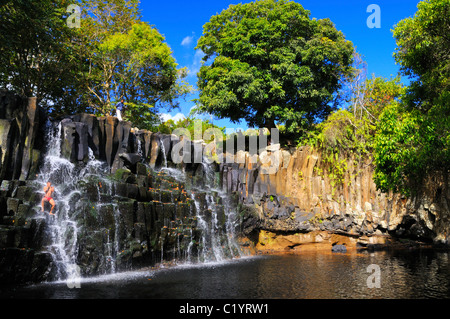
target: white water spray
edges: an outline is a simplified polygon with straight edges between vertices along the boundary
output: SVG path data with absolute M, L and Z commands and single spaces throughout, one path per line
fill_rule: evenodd
M 43 195 L 43 188 L 49 180 L 55 188 L 54 198 L 56 203 L 55 216 L 41 215 L 47 220 L 49 240 L 45 243 L 45 249 L 51 253 L 55 267 L 55 274 L 54 279 L 59 281 L 79 275 L 80 268 L 77 264 L 79 260 L 79 247 L 83 240 L 80 236 L 84 226 L 78 224 L 76 220 L 83 220 L 86 207 L 86 196 L 94 197 L 92 205 L 93 212 L 97 213 L 103 210 L 112 209 L 115 229 L 97 229 L 95 233 L 103 232 L 103 247 L 100 251 L 102 255 L 100 261 L 102 273 L 116 272 L 117 266 L 116 262 L 121 248 L 119 229 L 121 219 L 118 202 L 112 199 L 115 195 L 114 182 L 107 178 L 109 171 L 106 163 L 96 160 L 90 148 L 88 163 L 76 165 L 61 156 L 62 126 L 60 122 L 58 127 L 48 126 L 48 134 L 46 138 L 48 149 L 40 172 L 35 182 L 39 192 Z M 181 248 L 181 238 L 177 237 L 172 256 L 175 262 L 182 259 L 189 263 L 204 262 L 220 262 L 235 257 L 240 257 L 240 251 L 236 243 L 233 224 L 235 213 L 226 202 L 227 195 L 215 186 L 215 174 L 210 165 L 203 163 L 204 181 L 205 187 L 199 186 L 194 186 L 192 191 L 202 195 L 202 202 L 191 192 L 191 197 L 196 207 L 197 226 L 201 231 L 200 244 L 191 240 L 182 253 Z M 161 140 L 161 150 L 163 157 L 162 171 L 182 183 L 191 182 L 182 170 L 167 167 L 167 160 L 163 142 Z M 89 179 L 101 181 L 94 194 L 86 194 L 82 186 L 93 181 Z M 164 242 L 161 240 L 161 262 L 166 258 L 164 250 Z M 194 233 L 191 228 L 190 238 L 194 238 Z M 158 192 L 160 202 L 162 192 Z M 171 201 L 175 204 L 172 192 Z M 163 226 L 169 226 L 168 221 Z M 222 203 L 218 203 L 221 197 Z
M 47 182 L 51 182 L 55 189 L 54 198 L 56 204 L 53 216 L 41 212 L 41 207 L 38 208 L 42 218 L 46 218 L 48 227 L 48 243 L 45 248 L 51 253 L 55 267 L 55 280 L 62 280 L 79 275 L 79 267 L 77 266 L 78 242 L 79 227 L 75 219 L 80 211 L 76 208 L 79 200 L 83 196 L 78 187 L 80 181 L 90 176 L 98 174 L 103 171 L 103 163 L 95 159 L 91 150 L 88 163 L 83 167 L 75 167 L 77 166 L 61 156 L 61 146 L 62 126 L 60 122 L 55 129 L 49 121 L 47 128 L 47 134 L 46 138 L 48 149 L 40 172 L 35 181 L 37 187 L 42 195 L 44 195 L 43 189 Z

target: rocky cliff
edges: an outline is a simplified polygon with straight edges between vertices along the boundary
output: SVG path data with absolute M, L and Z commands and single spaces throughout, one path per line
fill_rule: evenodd
M 397 238 L 401 238 L 449 244 L 449 212 L 450 196 L 449 187 L 437 186 L 432 182 L 428 185 L 424 185 L 420 193 L 410 198 L 391 193 L 383 193 L 377 190 L 373 181 L 374 167 L 370 160 L 358 161 L 348 158 L 342 183 L 335 183 L 330 176 L 331 170 L 322 160 L 320 151 L 307 147 L 271 152 L 269 146 L 269 153 L 278 156 L 278 167 L 274 173 L 265 174 L 264 169 L 268 164 L 262 164 L 260 157 L 255 161 L 250 161 L 250 153 L 240 151 L 231 155 L 235 157 L 233 163 L 216 164 L 212 166 L 222 187 L 228 194 L 232 194 L 240 206 L 242 221 L 241 230 L 253 240 L 261 250 L 271 246 L 286 249 L 294 248 L 299 249 L 302 243 L 329 243 L 327 232 L 341 236 L 340 240 L 352 245 L 364 246 L 390 243 Z M 70 140 L 67 157 L 74 160 L 78 153 L 78 160 L 86 160 L 89 145 L 96 157 L 107 162 L 113 172 L 125 166 L 135 171 L 134 164 L 140 160 L 136 150 L 141 146 L 143 159 L 153 167 L 162 163 L 163 158 L 170 166 L 172 150 L 179 141 L 176 137 L 131 128 L 129 123 L 120 126 L 114 117 L 98 118 L 84 114 L 63 120 L 65 133 L 69 129 L 73 137 L 77 127 L 79 147 Z M 189 150 L 192 164 L 182 164 L 183 169 L 192 173 L 193 178 L 203 179 L 202 165 L 195 163 L 197 149 L 192 142 Z M 303 239 L 305 233 L 316 234 L 317 239 L 312 240 L 310 235 Z M 273 245 L 276 237 L 287 244 Z M 271 245 L 267 245 L 265 238 L 270 238 Z M 337 243 L 333 238 L 330 243 Z M 284 240 L 287 235 L 290 239 Z
M 306 249 L 305 244 L 323 244 L 328 250 L 331 244 L 344 243 L 351 246 L 376 247 L 392 243 L 399 239 L 405 241 L 409 239 L 448 245 L 450 228 L 449 217 L 450 193 L 448 183 L 433 181 L 423 186 L 416 196 L 409 198 L 394 193 L 383 193 L 377 190 L 373 181 L 374 167 L 370 160 L 358 161 L 348 158 L 342 183 L 336 183 L 330 176 L 332 172 L 327 164 L 322 160 L 320 151 L 305 146 L 297 149 L 285 150 L 277 150 L 280 160 L 279 168 L 275 174 L 262 174 L 260 165 L 250 164 L 248 153 L 239 154 L 247 159 L 244 164 L 223 166 L 222 173 L 227 191 L 237 193 L 242 210 L 246 212 L 242 225 L 243 232 L 252 238 L 260 250 L 293 250 Z
M 373 182 L 373 166 L 369 161 L 359 162 L 349 159 L 342 183 L 334 183 L 319 151 L 306 147 L 278 151 L 275 144 L 267 149 L 268 154 L 280 156 L 276 172 L 265 175 L 266 161 L 251 162 L 249 152 L 239 151 L 232 155 L 240 159 L 232 163 L 206 165 L 194 161 L 203 149 L 191 141 L 183 156 L 192 162 L 173 164 L 172 152 L 180 140 L 176 137 L 133 128 L 131 123 L 119 121 L 114 116 L 98 117 L 87 114 L 74 115 L 57 121 L 48 121 L 33 99 L 23 99 L 3 91 L 0 95 L 0 151 L 1 155 L 0 222 L 0 282 L 35 282 L 68 276 L 67 264 L 77 264 L 83 276 L 152 265 L 173 260 L 207 260 L 226 258 L 238 255 L 243 247 L 253 246 L 256 250 L 299 251 L 319 246 L 330 250 L 334 244 L 345 244 L 349 247 L 378 247 L 402 239 L 413 239 L 449 245 L 449 211 L 450 195 L 445 183 L 424 185 L 422 193 L 412 198 L 378 192 Z M 58 217 L 53 219 L 40 213 L 43 184 L 48 178 L 57 184 Z M 235 231 L 239 232 L 243 245 L 237 245 L 230 239 Z M 57 158 L 48 151 L 58 143 Z
M 36 98 L 31 98 L 27 99 L 17 96 L 10 92 L 4 90 L 0 90 L 0 180 L 6 180 L 17 179 L 26 180 L 37 171 L 42 147 L 44 142 L 40 137 L 43 131 L 45 120 L 45 115 L 36 104 Z
M 217 184 L 215 172 L 200 163 L 179 165 L 179 169 L 167 167 L 171 165 L 170 150 L 178 140 L 170 136 L 132 128 L 129 122 L 118 121 L 114 116 L 98 117 L 86 114 L 75 115 L 59 120 L 38 120 L 33 114 L 41 114 L 33 99 L 29 101 L 8 94 L 1 101 L 0 110 L 3 115 L 2 163 L 3 172 L 0 191 L 0 283 L 38 282 L 48 280 L 63 280 L 74 275 L 91 276 L 170 262 L 219 260 L 241 255 L 241 248 L 234 242 L 233 205 L 224 194 L 214 188 Z M 48 180 L 55 186 L 56 217 L 40 212 L 43 187 Z M 192 151 L 193 157 L 196 149 L 192 143 L 186 153 Z M 29 161 L 26 154 L 34 154 Z
M 44 227 L 43 223 L 36 220 L 27 219 L 34 213 L 30 211 L 30 202 L 24 202 L 24 198 L 33 196 L 26 186 L 26 180 L 36 175 L 41 158 L 41 154 L 44 144 L 42 137 L 46 117 L 36 104 L 36 99 L 32 98 L 28 99 L 20 97 L 1 89 L 0 94 L 0 179 L 1 183 L 0 192 L 0 282 L 20 282 L 26 280 L 40 281 L 51 260 L 50 255 L 40 252 Z

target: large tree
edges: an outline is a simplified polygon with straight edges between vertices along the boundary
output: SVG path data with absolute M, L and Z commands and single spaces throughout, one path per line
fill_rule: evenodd
M 185 95 L 191 89 L 181 81 L 186 74 L 185 69 L 179 69 L 171 51 L 164 38 L 155 27 L 141 21 L 141 15 L 139 9 L 139 0 L 80 0 L 76 1 L 64 0 L 8 0 L 0 4 L 0 86 L 26 96 L 36 96 L 41 104 L 54 115 L 72 114 L 78 112 L 90 112 L 100 115 L 110 114 L 119 100 L 125 99 L 127 119 L 142 128 L 149 128 L 156 118 L 156 110 L 160 107 L 177 107 L 177 97 Z M 71 28 L 67 21 L 71 12 L 67 12 L 69 6 L 74 3 L 82 7 L 80 27 Z
M 447 104 L 449 107 L 450 95 L 450 0 L 428 0 L 422 1 L 418 4 L 418 10 L 413 17 L 402 20 L 395 26 L 393 33 L 396 40 L 397 46 L 394 56 L 397 62 L 400 66 L 403 74 L 410 77 L 412 81 L 405 100 L 409 105 L 419 108 L 425 112 L 437 105 Z
M 140 20 L 139 1 L 135 0 L 84 1 L 80 2 L 83 6 L 82 24 L 79 31 L 83 40 L 80 49 L 81 55 L 85 57 L 89 64 L 89 68 L 84 79 L 85 86 L 88 91 L 85 97 L 91 109 L 97 114 L 109 114 L 121 99 L 125 99 L 127 119 L 142 128 L 151 126 L 155 115 L 155 111 L 160 107 L 175 107 L 177 98 L 184 95 L 189 91 L 189 87 L 180 81 L 186 74 L 185 69 L 179 69 L 170 49 L 162 35 L 152 26 Z
M 236 122 L 243 119 L 252 127 L 262 127 L 273 128 L 277 124 L 284 124 L 288 132 L 296 132 L 327 116 L 336 107 L 338 100 L 338 91 L 342 84 L 341 79 L 351 73 L 353 46 L 329 19 L 310 19 L 310 13 L 299 4 L 292 1 L 259 0 L 251 3 L 234 5 L 214 16 L 203 26 L 203 34 L 196 47 L 204 52 L 204 62 L 198 74 L 198 86 L 200 93 L 197 101 L 199 110 Z
M 0 4 L 0 75 L 1 87 L 11 90 L 28 97 L 34 96 L 38 98 L 42 106 L 50 108 L 56 105 L 64 105 L 66 111 L 70 111 L 77 102 L 77 97 L 79 93 L 79 87 L 75 79 L 75 75 L 79 70 L 80 63 L 77 62 L 77 56 L 74 50 L 74 42 L 75 32 L 67 26 L 66 21 L 67 15 L 66 10 L 71 1 L 64 0 L 8 0 Z

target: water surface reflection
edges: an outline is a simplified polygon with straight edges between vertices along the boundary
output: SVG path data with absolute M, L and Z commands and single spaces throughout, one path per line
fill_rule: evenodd
M 450 276 L 449 253 L 430 250 L 408 251 L 336 254 L 320 252 L 307 252 L 297 255 L 260 256 L 240 259 L 218 264 L 196 265 L 186 265 L 168 269 L 133 272 L 82 280 L 80 289 L 69 289 L 65 283 L 38 285 L 13 289 L 2 287 L 0 294 L 2 298 L 162 298 L 206 299 L 211 298 L 281 299 L 362 298 L 450 298 Z M 367 279 L 372 274 L 367 272 L 367 267 L 373 263 L 380 267 L 380 288 L 368 288 Z

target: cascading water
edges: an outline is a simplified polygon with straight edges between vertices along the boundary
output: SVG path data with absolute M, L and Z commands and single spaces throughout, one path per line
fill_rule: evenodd
M 236 221 L 235 210 L 230 206 L 229 197 L 223 190 L 219 188 L 216 179 L 216 174 L 209 163 L 208 165 L 205 159 L 203 159 L 202 164 L 206 181 L 204 187 L 207 191 L 206 199 L 208 210 L 211 211 L 210 234 L 210 248 L 212 260 L 220 261 L 241 255 L 241 251 L 236 241 L 235 229 L 236 227 Z
M 190 197 L 193 201 L 195 205 L 195 216 L 198 226 L 202 231 L 199 239 L 197 257 L 197 261 L 204 262 L 219 262 L 236 257 L 241 257 L 244 253 L 236 240 L 235 227 L 236 229 L 236 220 L 235 209 L 232 208 L 228 194 L 221 190 L 216 179 L 216 174 L 210 165 L 203 158 L 202 166 L 203 174 L 202 183 L 190 184 Z M 190 179 L 185 177 L 185 173 L 177 169 L 163 167 L 161 170 L 168 173 L 179 181 L 187 183 Z M 187 249 L 188 261 L 193 263 L 194 259 L 192 255 L 193 242 L 192 240 Z
M 163 156 L 164 167 L 163 165 L 163 167 L 167 168 L 168 165 L 167 162 L 166 149 L 165 148 L 164 141 L 161 141 L 161 152 Z
M 72 182 L 71 177 L 73 175 L 74 165 L 68 161 L 60 157 L 60 143 L 61 125 L 58 126 L 55 133 L 51 125 L 48 125 L 48 133 L 47 140 L 48 149 L 41 172 L 36 180 L 36 183 L 41 191 L 49 180 L 56 187 L 54 197 L 59 198 L 57 208 L 55 211 L 56 215 L 47 217 L 49 240 L 47 247 L 48 251 L 52 254 L 55 265 L 56 272 L 55 279 L 61 279 L 71 274 L 74 270 L 75 260 L 71 257 L 75 256 L 77 228 L 76 224 L 71 221 L 65 208 L 68 203 L 66 199 L 66 188 L 60 187 L 63 185 L 68 185 Z M 66 241 L 66 236 L 70 236 L 70 240 Z
M 43 218 L 47 218 L 47 224 L 48 242 L 45 248 L 53 255 L 54 269 L 55 273 L 54 280 L 61 280 L 79 275 L 79 269 L 77 265 L 77 257 L 79 226 L 76 221 L 78 199 L 83 195 L 78 186 L 80 181 L 93 175 L 98 175 L 104 171 L 104 165 L 100 161 L 96 161 L 91 153 L 89 162 L 83 167 L 79 167 L 61 156 L 61 141 L 62 127 L 60 122 L 57 126 L 48 121 L 46 138 L 48 147 L 46 155 L 40 172 L 35 180 L 36 186 L 43 193 L 43 189 L 47 182 L 51 182 L 53 187 L 55 188 L 54 199 L 56 203 L 54 216 L 47 215 L 47 212 L 42 213 L 39 206 L 39 211 Z
M 39 174 L 34 182 L 35 186 L 42 195 L 44 187 L 49 180 L 55 188 L 54 198 L 56 203 L 55 216 L 50 216 L 46 213 L 40 213 L 42 218 L 46 218 L 48 236 L 44 247 L 53 257 L 53 274 L 52 279 L 61 281 L 76 275 L 100 275 L 130 269 L 131 266 L 145 267 L 151 264 L 169 261 L 173 264 L 220 261 L 241 256 L 241 250 L 235 239 L 235 214 L 228 200 L 228 196 L 217 186 L 215 173 L 207 163 L 201 164 L 202 171 L 196 181 L 183 170 L 169 167 L 162 140 L 160 154 L 162 158 L 160 171 L 150 169 L 149 165 L 145 164 L 148 176 L 133 174 L 127 169 L 120 169 L 114 174 L 110 174 L 110 169 L 106 163 L 95 159 L 93 152 L 90 148 L 88 162 L 75 164 L 62 156 L 62 145 L 65 141 L 64 130 L 61 123 L 53 124 L 49 123 L 47 129 L 48 149 Z M 142 156 L 144 152 L 138 138 L 134 150 Z

